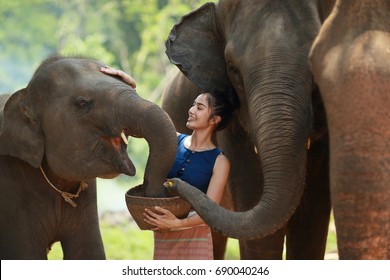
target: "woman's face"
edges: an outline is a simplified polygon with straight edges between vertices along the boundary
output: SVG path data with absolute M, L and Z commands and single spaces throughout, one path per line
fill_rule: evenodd
M 189 116 L 187 120 L 186 126 L 190 129 L 193 130 L 198 129 L 205 128 L 213 124 L 212 119 L 213 121 L 212 114 L 212 108 L 210 107 L 208 98 L 207 94 L 200 94 L 195 100 L 193 104 L 190 108 L 188 112 Z

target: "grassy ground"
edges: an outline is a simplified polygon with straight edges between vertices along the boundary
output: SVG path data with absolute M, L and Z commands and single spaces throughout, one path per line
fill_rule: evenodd
M 153 255 L 153 235 L 151 231 L 141 231 L 131 219 L 128 213 L 114 212 L 108 212 L 101 215 L 101 221 L 100 225 L 107 259 L 112 260 L 151 260 Z M 337 259 L 337 249 L 334 225 L 332 219 L 329 229 L 328 239 L 325 259 Z M 234 239 L 229 239 L 226 252 L 225 259 L 231 260 L 235 260 L 239 259 L 238 241 Z M 63 258 L 62 251 L 59 243 L 55 243 L 49 255 L 49 259 L 56 260 Z

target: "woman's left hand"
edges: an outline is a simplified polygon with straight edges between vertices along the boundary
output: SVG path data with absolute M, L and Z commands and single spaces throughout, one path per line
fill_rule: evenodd
M 121 70 L 118 70 L 114 68 L 107 66 L 101 67 L 101 72 L 111 75 L 117 76 L 121 78 L 124 82 L 128 84 L 134 89 L 136 88 L 136 83 L 133 77 L 132 77 L 128 74 L 125 72 Z
M 181 220 L 176 217 L 173 213 L 166 209 L 157 206 L 154 208 L 157 212 L 152 211 L 148 209 L 145 209 L 145 213 L 144 214 L 145 218 L 144 221 L 153 226 L 152 230 L 164 230 L 169 229 L 176 228 L 180 227 L 180 222 Z

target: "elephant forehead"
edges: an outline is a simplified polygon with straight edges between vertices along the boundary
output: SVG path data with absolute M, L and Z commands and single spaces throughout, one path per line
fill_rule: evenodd
M 93 76 L 97 77 L 99 74 L 102 78 L 103 75 L 100 71 L 100 67 L 104 65 L 97 61 L 88 59 L 78 58 L 57 57 L 53 57 L 46 60 L 42 63 L 36 71 L 31 82 L 32 84 L 36 81 L 47 80 L 47 82 L 60 82 L 65 80 L 69 82 L 71 78 L 73 83 L 77 78 L 84 78 Z
M 219 5 L 220 9 L 217 11 L 225 37 L 238 42 L 242 42 L 242 47 L 248 46 L 248 41 L 252 40 L 252 44 L 275 45 L 289 46 L 293 43 L 293 46 L 300 46 L 301 44 L 314 39 L 318 32 L 319 22 L 317 15 L 317 10 L 313 8 L 311 1 L 301 1 L 298 6 L 290 4 L 285 1 L 251 1 L 256 2 L 251 5 L 245 4 L 238 1 L 224 1 L 225 5 Z M 227 3 L 234 3 L 235 9 L 231 10 Z
M 101 72 L 100 71 L 100 65 L 96 62 L 84 60 L 79 63 L 71 61 L 62 61 L 59 63 L 55 63 L 48 65 L 35 74 L 29 85 L 31 89 L 35 89 L 40 92 L 45 91 L 48 95 L 51 90 L 51 94 L 59 94 L 60 92 L 64 92 L 68 95 L 72 93 L 77 95 L 81 92 L 94 92 L 92 93 L 115 91 L 123 91 L 129 89 L 129 87 L 125 87 L 123 83 Z
M 91 71 L 91 70 L 95 71 L 99 69 L 99 67 L 103 66 L 103 64 L 97 61 L 89 59 L 82 58 L 64 57 L 56 60 L 45 62 L 41 65 L 44 69 L 46 65 L 49 68 L 53 68 L 58 70 L 65 69 L 63 70 L 74 71 Z

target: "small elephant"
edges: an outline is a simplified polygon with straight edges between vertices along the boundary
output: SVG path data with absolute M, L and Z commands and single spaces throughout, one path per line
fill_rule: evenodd
M 324 20 L 331 9 L 332 1 L 258 0 L 220 0 L 217 5 L 209 3 L 186 15 L 173 27 L 166 43 L 166 52 L 171 62 L 181 70 L 165 89 L 162 106 L 172 118 L 178 130 L 184 132 L 185 111 L 200 91 L 224 90 L 233 86 L 240 101 L 240 106 L 230 126 L 217 135 L 218 145 L 231 161 L 231 172 L 228 186 L 231 192 L 235 213 L 214 211 L 205 206 L 206 202 L 197 201 L 196 197 L 184 193 L 186 188 L 179 189 L 211 227 L 225 235 L 239 239 L 241 259 L 279 259 L 283 257 L 284 243 L 286 239 L 287 259 L 323 259 L 324 255 L 331 208 L 328 175 L 328 142 L 327 127 L 321 97 L 308 65 L 308 54 Z
M 313 74 L 322 94 L 329 128 L 330 146 L 330 181 L 339 255 L 339 259 L 390 259 L 390 99 L 390 1 L 386 0 L 355 1 L 337 0 L 334 9 L 324 24 L 312 47 L 309 58 Z
M 99 228 L 96 195 L 96 177 L 113 178 L 122 173 L 131 176 L 135 175 L 135 168 L 127 153 L 127 136 L 146 138 L 151 148 L 144 177 L 144 191 L 146 196 L 166 196 L 162 184 L 174 160 L 177 145 L 175 128 L 167 114 L 158 106 L 140 97 L 135 90 L 116 77 L 110 76 L 101 72 L 102 63 L 88 59 L 56 56 L 49 58 L 39 66 L 26 88 L 20 90 L 11 95 L 1 112 L 0 155 L 0 190 L 1 194 L 0 213 L 0 259 L 47 259 L 47 251 L 54 242 L 60 241 L 63 249 L 64 259 L 105 259 L 105 254 Z

